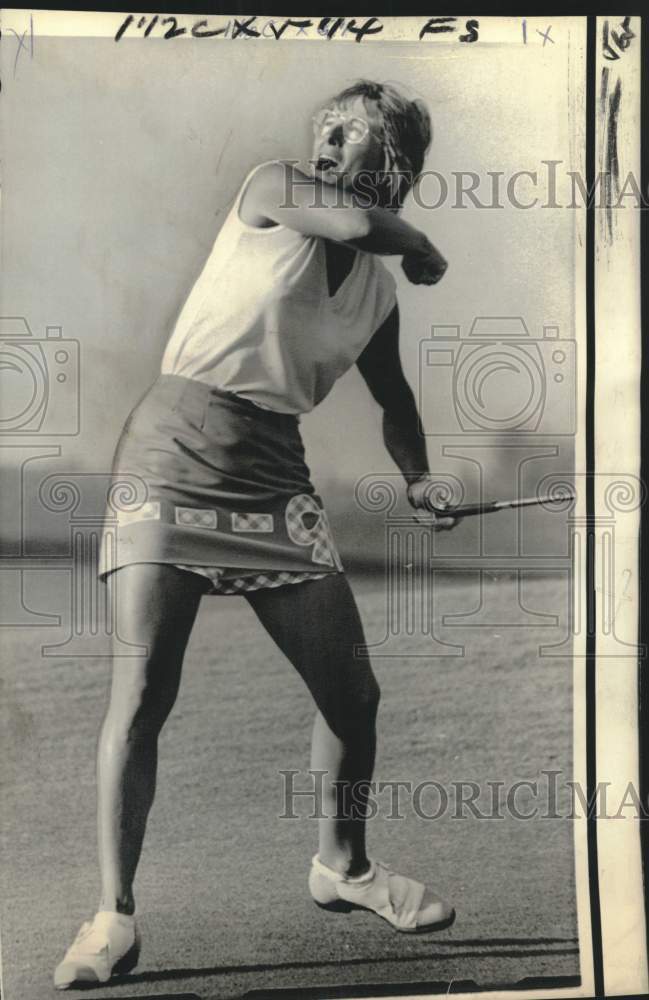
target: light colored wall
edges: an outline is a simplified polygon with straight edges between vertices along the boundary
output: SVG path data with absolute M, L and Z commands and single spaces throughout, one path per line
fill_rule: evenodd
M 37 336 L 51 323 L 81 342 L 81 436 L 64 441 L 64 453 L 70 465 L 107 469 L 123 419 L 156 374 L 167 336 L 247 169 L 269 157 L 299 157 L 309 153 L 311 114 L 323 98 L 360 76 L 405 83 L 429 104 L 436 132 L 428 166 L 451 178 L 451 171 L 541 169 L 541 160 L 569 161 L 571 140 L 565 49 L 558 46 L 496 53 L 490 45 L 363 45 L 294 40 L 289 43 L 125 40 L 81 39 L 39 39 L 34 60 L 21 62 L 12 80 L 9 49 L 3 51 L 2 127 L 5 134 L 2 315 L 25 315 Z M 410 201 L 403 217 L 424 229 L 451 262 L 448 273 L 438 288 L 411 287 L 402 275 L 397 258 L 387 261 L 399 284 L 404 368 L 415 384 L 419 343 L 434 323 L 468 325 L 476 315 L 522 315 L 535 338 L 547 322 L 560 326 L 562 336 L 573 337 L 573 213 L 567 209 L 458 209 L 449 204 L 428 212 Z M 310 463 L 317 481 L 352 480 L 365 473 L 395 470 L 383 449 L 377 410 L 354 370 L 302 424 Z M 511 454 L 497 448 L 488 452 L 487 478 L 495 489 L 507 479 Z M 467 464 L 447 462 L 445 467 L 471 479 Z M 430 438 L 430 462 L 439 465 L 439 440 Z M 570 464 L 570 449 L 565 449 L 554 464 Z

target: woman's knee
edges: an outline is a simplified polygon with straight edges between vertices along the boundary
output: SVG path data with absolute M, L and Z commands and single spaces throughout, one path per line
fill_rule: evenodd
M 376 721 L 378 711 L 381 697 L 381 690 L 376 678 L 372 675 L 367 687 L 364 702 L 364 710 L 373 723 Z
M 116 739 L 129 740 L 158 736 L 175 702 L 178 688 L 178 679 L 161 669 L 161 665 L 149 660 L 136 664 L 131 660 L 127 667 L 125 662 L 114 668 L 110 702 L 106 718 L 106 727 Z
M 381 690 L 378 682 L 373 673 L 370 673 L 364 684 L 360 697 L 361 706 L 363 711 L 369 716 L 375 717 L 377 713 L 381 696 Z
M 352 688 L 345 687 L 337 692 L 332 699 L 334 703 L 332 711 L 333 719 L 333 727 L 340 737 L 348 741 L 356 739 L 363 739 L 374 729 L 380 701 L 381 694 L 379 684 L 371 672 L 363 680 L 362 684 L 354 684 Z

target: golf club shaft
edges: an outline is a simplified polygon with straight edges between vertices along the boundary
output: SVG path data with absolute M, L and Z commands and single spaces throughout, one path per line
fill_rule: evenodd
M 575 493 L 566 493 L 559 496 L 532 497 L 509 500 L 493 501 L 446 508 L 439 508 L 429 504 L 427 508 L 440 517 L 447 516 L 461 517 L 491 513 L 506 509 L 543 504 L 557 503 L 575 499 Z

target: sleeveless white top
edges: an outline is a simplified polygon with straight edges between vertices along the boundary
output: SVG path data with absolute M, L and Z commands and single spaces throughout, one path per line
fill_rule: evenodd
M 282 225 L 260 228 L 246 224 L 239 218 L 239 206 L 246 184 L 261 164 L 248 175 L 216 239 L 205 264 L 182 309 L 164 353 L 161 373 L 185 376 L 245 397 L 262 407 L 285 413 L 307 413 L 328 394 L 334 383 L 354 362 L 396 304 L 395 279 L 374 254 L 358 251 L 351 270 L 332 297 L 328 290 L 324 239 L 301 234 Z

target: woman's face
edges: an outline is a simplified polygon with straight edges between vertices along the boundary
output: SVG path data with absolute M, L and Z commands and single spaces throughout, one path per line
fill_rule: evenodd
M 349 188 L 353 186 L 355 178 L 362 172 L 381 170 L 383 163 L 383 150 L 381 138 L 381 119 L 373 102 L 358 97 L 341 105 L 331 105 L 317 116 L 321 125 L 315 129 L 312 162 L 314 174 L 324 182 Z M 332 111 L 330 115 L 325 114 L 327 110 Z

